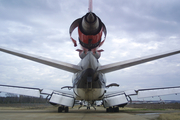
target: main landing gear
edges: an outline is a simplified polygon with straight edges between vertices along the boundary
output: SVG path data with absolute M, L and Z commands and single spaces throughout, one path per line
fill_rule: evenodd
M 119 112 L 119 107 L 113 107 L 115 106 L 107 108 L 106 107 L 106 112 Z
M 58 111 L 59 113 L 63 112 L 63 111 L 67 113 L 68 111 L 69 113 L 69 107 L 61 106 L 59 108 L 58 106 Z

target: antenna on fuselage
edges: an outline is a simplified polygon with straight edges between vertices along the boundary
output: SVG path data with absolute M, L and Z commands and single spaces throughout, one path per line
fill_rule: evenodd
M 92 0 L 89 0 L 89 5 L 88 12 L 92 12 Z

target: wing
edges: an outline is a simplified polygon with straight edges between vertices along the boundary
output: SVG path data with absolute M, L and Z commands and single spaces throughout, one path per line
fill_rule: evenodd
M 75 99 L 74 94 L 72 91 L 58 91 L 46 89 L 35 88 L 27 87 L 16 86 L 4 85 L 0 85 L 0 92 L 4 92 L 23 95 L 34 97 L 40 97 L 41 94 L 48 95 L 49 101 L 51 103 L 57 105 L 55 104 L 62 105 L 72 107 L 74 104 Z
M 175 94 L 180 93 L 180 86 L 176 86 L 178 87 L 172 87 L 158 88 L 144 89 L 142 89 L 136 90 L 136 92 L 138 96 L 138 98 L 144 98 L 149 97 L 160 96 L 164 95 Z
M 35 97 L 40 97 L 40 93 L 42 90 L 38 88 L 23 87 L 17 86 L 4 85 L 0 85 L 0 90 L 1 92 L 5 92 L 10 93 L 23 95 Z
M 140 64 L 154 60 L 169 56 L 174 55 L 180 53 L 180 50 L 173 50 L 175 51 L 171 51 L 159 54 L 154 54 L 154 55 L 142 57 L 138 58 L 125 61 L 114 63 L 106 65 L 100 66 L 98 70 L 99 71 L 103 73 L 106 73 L 114 71 L 125 68 Z
M 107 96 L 115 94 L 125 94 L 126 96 L 130 96 L 137 95 L 139 99 L 140 98 L 152 97 L 159 96 L 168 95 L 172 94 L 176 94 L 180 93 L 180 86 L 175 86 L 177 87 L 169 87 L 155 88 L 143 89 L 133 90 L 119 91 L 115 91 L 111 92 L 107 91 L 108 92 L 104 95 L 106 96 L 107 94 Z
M 140 98 L 143 98 L 159 96 L 167 95 L 171 94 L 175 94 L 180 93 L 180 86 L 176 86 L 178 87 L 170 87 L 158 88 L 142 89 L 135 90 L 119 91 L 109 92 L 107 91 L 104 96 L 103 101 L 104 105 L 107 109 L 107 107 L 117 106 L 121 107 L 125 106 L 128 102 L 128 98 L 131 102 L 131 96 L 137 95 L 139 99 Z
M 34 55 L 21 52 L 15 50 L 11 50 L 3 47 L 0 47 L 0 51 L 11 54 L 17 56 L 30 60 L 40 63 L 50 66 L 60 69 L 70 72 L 75 73 L 81 70 L 80 66 L 74 65 L 72 64 L 59 61 L 50 59 L 48 58 L 43 57 Z

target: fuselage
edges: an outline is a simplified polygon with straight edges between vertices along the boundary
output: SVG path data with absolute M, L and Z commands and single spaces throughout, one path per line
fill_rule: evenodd
M 77 26 L 78 30 L 78 38 L 82 49 L 77 49 L 78 52 L 81 59 L 79 66 L 81 67 L 82 71 L 78 71 L 80 72 L 74 74 L 72 82 L 73 82 L 73 90 L 75 94 L 77 100 L 95 101 L 96 100 L 102 99 L 103 96 L 105 92 L 106 81 L 105 76 L 103 73 L 97 71 L 100 66 L 98 59 L 100 58 L 101 52 L 104 50 L 98 50 L 100 46 L 104 43 L 105 39 L 101 41 L 102 34 L 104 33 L 105 38 L 107 33 L 106 28 L 104 24 L 99 17 L 95 15 L 92 11 L 89 11 L 86 15 L 81 18 L 76 19 L 71 25 L 69 31 L 72 42 L 73 41 L 75 48 L 77 45 L 76 40 L 74 40 L 71 36 L 71 35 L 73 31 Z
M 76 98 L 76 99 L 81 100 L 92 101 L 100 99 L 103 97 L 105 90 L 106 82 L 105 75 L 102 73 L 97 71 L 100 65 L 98 60 L 93 53 L 94 52 L 88 51 L 86 55 L 81 61 L 79 64 L 80 67 L 81 65 L 82 71 L 79 72 L 74 74 L 72 82 L 73 82 L 73 90 L 75 94 Z

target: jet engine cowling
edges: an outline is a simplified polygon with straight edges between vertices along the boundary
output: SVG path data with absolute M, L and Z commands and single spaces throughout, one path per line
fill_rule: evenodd
M 106 29 L 105 25 L 103 23 L 98 16 L 97 16 L 93 13 L 92 12 L 88 12 L 86 15 L 81 18 L 78 19 L 74 21 L 71 25 L 69 31 L 70 35 L 70 37 L 72 33 L 75 28 L 78 27 L 79 42 L 82 47 L 89 50 L 96 48 L 101 46 L 105 40 L 107 32 Z M 74 46 L 77 46 L 76 40 L 75 40 L 71 37 L 72 40 L 74 44 Z M 105 37 L 103 41 L 101 41 L 101 38 L 103 33 L 104 33 L 104 37 Z

